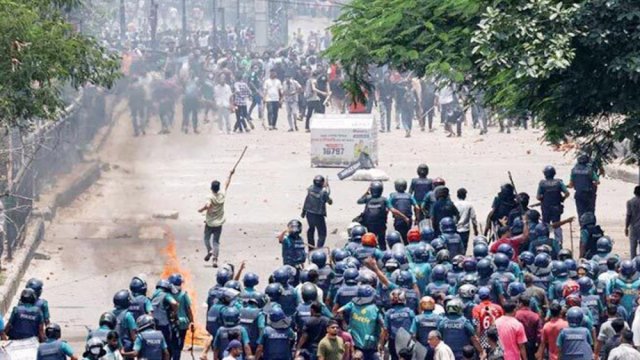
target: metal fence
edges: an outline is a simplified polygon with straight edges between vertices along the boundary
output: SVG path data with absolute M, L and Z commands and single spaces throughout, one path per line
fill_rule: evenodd
M 5 190 L 1 193 L 4 209 L 4 227 L 8 258 L 12 257 L 14 250 L 23 242 L 25 226 L 32 212 L 33 204 L 40 194 L 54 183 L 56 177 L 71 170 L 74 164 L 82 160 L 82 154 L 101 127 L 110 121 L 105 102 L 107 96 L 96 88 L 88 87 L 82 91 L 67 109 L 65 116 L 57 121 L 38 125 L 33 132 L 26 133 L 15 129 L 0 136 L 0 188 Z M 3 249 L 0 245 L 0 257 Z

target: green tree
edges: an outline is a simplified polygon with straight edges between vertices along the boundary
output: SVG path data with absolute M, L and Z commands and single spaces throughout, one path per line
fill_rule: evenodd
M 107 51 L 93 38 L 75 31 L 73 25 L 67 21 L 65 15 L 79 4 L 77 0 L 0 0 L 0 80 L 0 120 L 3 127 L 18 127 L 25 130 L 29 130 L 35 119 L 56 120 L 64 109 L 65 105 L 62 95 L 62 89 L 69 85 L 76 89 L 88 83 L 110 88 L 119 75 L 119 62 L 117 54 Z
M 486 104 L 507 114 L 531 113 L 544 123 L 546 139 L 556 144 L 571 138 L 606 161 L 611 160 L 615 142 L 627 142 L 635 155 L 640 153 L 640 105 L 639 99 L 640 50 L 640 2 L 632 0 L 493 0 L 489 1 L 467 0 L 373 0 L 353 0 L 333 27 L 334 43 L 326 52 L 330 58 L 345 65 L 353 83 L 348 90 L 355 92 L 366 79 L 366 64 L 389 65 L 400 70 L 412 70 L 419 76 L 426 74 L 445 77 L 458 84 L 483 92 Z

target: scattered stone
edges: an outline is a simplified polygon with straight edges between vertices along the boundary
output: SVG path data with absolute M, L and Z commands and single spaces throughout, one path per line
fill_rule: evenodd
M 101 170 L 105 172 L 107 172 L 111 170 L 111 167 L 109 163 L 103 163 L 101 167 Z
M 162 212 L 154 213 L 152 216 L 153 218 L 158 219 L 171 219 L 175 220 L 179 218 L 179 212 L 175 211 L 171 212 L 167 211 L 169 212 Z
M 127 233 L 122 233 L 124 234 L 119 234 L 114 237 L 117 239 L 122 239 L 129 238 L 133 237 L 131 235 Z
M 337 228 L 336 228 L 332 230 L 331 233 L 332 234 L 337 234 L 338 230 Z
M 41 253 L 36 252 L 34 255 L 34 259 L 37 260 L 49 260 L 52 258 L 49 255 Z

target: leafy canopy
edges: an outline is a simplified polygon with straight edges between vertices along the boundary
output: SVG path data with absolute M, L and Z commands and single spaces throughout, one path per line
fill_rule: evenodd
M 119 61 L 117 55 L 108 51 L 97 43 L 95 39 L 76 32 L 71 24 L 65 19 L 64 14 L 79 4 L 77 0 L 0 0 L 0 124 L 5 127 L 17 127 L 28 130 L 35 119 L 56 120 L 65 106 L 62 95 L 62 88 L 69 85 L 76 89 L 87 84 L 93 84 L 98 86 L 111 87 L 119 75 Z

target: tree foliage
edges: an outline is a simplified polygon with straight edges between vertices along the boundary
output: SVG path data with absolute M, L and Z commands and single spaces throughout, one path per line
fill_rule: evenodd
M 59 117 L 65 106 L 62 95 L 62 88 L 69 85 L 76 89 L 87 84 L 93 84 L 98 86 L 111 87 L 119 75 L 119 61 L 117 55 L 100 46 L 96 40 L 75 31 L 73 25 L 65 19 L 65 14 L 80 3 L 76 0 L 0 0 L 0 118 L 3 126 L 29 129 L 35 119 L 55 120 Z
M 344 64 L 353 83 L 350 90 L 355 92 L 367 79 L 368 64 L 387 65 L 400 70 L 412 70 L 417 76 L 430 75 L 444 77 L 455 83 L 483 92 L 485 104 L 505 114 L 531 113 L 545 124 L 546 139 L 555 143 L 570 139 L 577 141 L 606 160 L 611 159 L 614 142 L 627 142 L 635 155 L 640 154 L 640 88 L 638 83 L 640 74 L 640 2 L 632 0 L 399 0 L 353 0 L 332 28 L 335 40 L 326 53 L 331 59 Z

